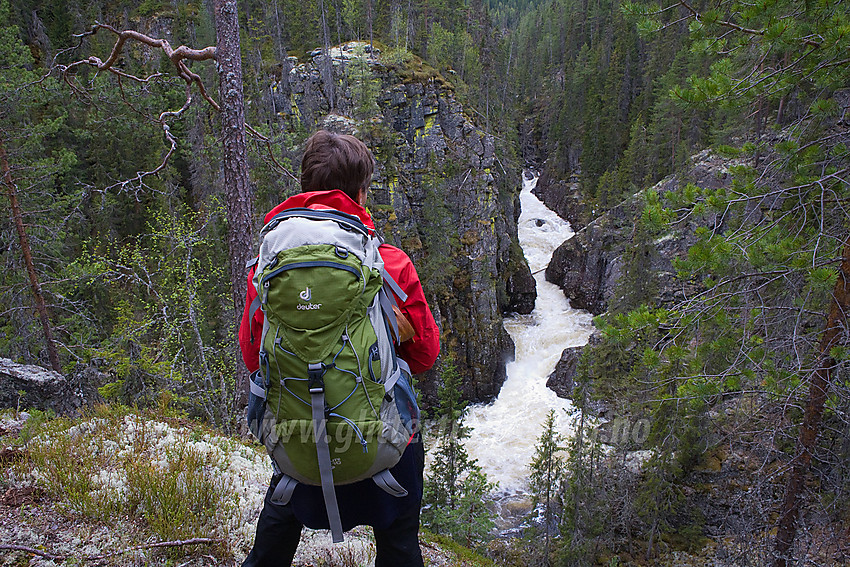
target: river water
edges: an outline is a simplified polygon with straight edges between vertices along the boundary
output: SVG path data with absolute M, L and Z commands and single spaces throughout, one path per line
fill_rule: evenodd
M 537 299 L 533 313 L 506 318 L 504 324 L 516 345 L 515 360 L 507 364 L 507 377 L 496 400 L 490 404 L 471 406 L 464 422 L 473 430 L 465 445 L 470 456 L 476 459 L 490 480 L 498 482 L 498 494 L 503 498 L 520 497 L 527 492 L 528 465 L 533 457 L 535 444 L 542 431 L 543 422 L 550 409 L 555 409 L 558 430 L 566 436 L 572 435 L 571 403 L 556 396 L 545 384 L 565 348 L 585 345 L 592 330 L 591 315 L 584 311 L 573 309 L 559 287 L 546 281 L 544 272 L 555 249 L 574 234 L 569 224 L 550 210 L 531 192 L 538 178 L 527 179 L 524 175 L 518 231 L 520 243 L 537 284 Z

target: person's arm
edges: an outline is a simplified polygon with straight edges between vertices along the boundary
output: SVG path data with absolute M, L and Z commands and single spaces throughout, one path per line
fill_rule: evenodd
M 432 367 L 440 351 L 439 330 L 425 298 L 421 283 L 412 262 L 406 254 L 397 248 L 384 244 L 379 248 L 387 271 L 407 295 L 407 299 L 403 302 L 396 298 L 402 313 L 416 332 L 414 337 L 397 346 L 397 350 L 402 359 L 406 361 L 414 374 L 424 372 Z
M 254 269 L 252 268 L 248 276 L 248 287 L 245 306 L 240 325 L 238 337 L 244 363 L 250 372 L 254 372 L 259 369 L 259 355 L 261 338 L 264 319 L 262 311 L 258 309 L 255 313 L 252 321 L 250 321 L 250 311 L 252 303 L 257 294 L 252 281 L 254 274 Z

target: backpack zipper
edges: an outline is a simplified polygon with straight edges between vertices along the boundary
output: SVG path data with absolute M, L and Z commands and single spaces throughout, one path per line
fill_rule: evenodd
M 288 218 L 297 217 L 313 220 L 329 220 L 335 222 L 342 228 L 346 230 L 352 230 L 367 236 L 369 235 L 369 230 L 359 218 L 353 215 L 336 210 L 313 209 L 307 208 L 292 208 L 279 213 L 264 227 L 263 232 L 267 232 L 275 228 L 279 223 Z
M 317 267 L 327 267 L 345 270 L 355 275 L 359 280 L 363 278 L 363 274 L 355 268 L 346 264 L 329 261 L 309 261 L 305 262 L 296 262 L 288 264 L 274 270 L 270 273 L 262 276 L 261 287 L 263 287 L 263 296 L 262 303 L 265 304 L 267 303 L 270 279 L 285 271 L 298 268 Z

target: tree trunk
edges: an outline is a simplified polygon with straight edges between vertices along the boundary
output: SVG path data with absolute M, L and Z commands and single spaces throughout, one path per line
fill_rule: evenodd
M 326 13 L 324 2 L 320 0 L 321 19 L 323 38 L 323 54 L 322 73 L 325 93 L 327 97 L 331 113 L 335 110 L 335 98 L 333 74 L 333 67 L 330 50 L 330 38 L 329 29 L 327 24 Z
M 369 57 L 374 56 L 373 27 L 372 4 L 372 0 L 368 0 L 367 5 L 367 21 L 369 37 L 370 51 Z
M 289 82 L 290 64 L 287 51 L 283 45 L 282 38 L 282 31 L 283 27 L 280 20 L 279 10 L 277 1 L 274 3 L 275 13 L 275 26 L 278 48 L 278 56 L 282 64 L 282 68 L 280 86 L 288 102 L 291 94 L 291 88 Z
M 17 191 L 11 173 L 3 140 L 0 137 L 0 169 L 10 202 L 11 211 L 18 235 L 23 256 L 38 314 L 42 327 L 49 361 L 53 370 L 57 372 L 61 371 L 58 355 L 50 324 L 48 311 L 44 300 L 39 280 L 35 269 L 28 237 L 23 221 L 21 212 L 17 197 Z
M 216 57 L 219 74 L 219 90 L 221 113 L 224 179 L 227 205 L 228 241 L 230 260 L 230 275 L 233 293 L 232 298 L 236 321 L 240 319 L 247 291 L 247 275 L 245 264 L 253 254 L 254 243 L 253 230 L 253 205 L 250 193 L 245 136 L 245 123 L 238 18 L 236 0 L 215 0 L 214 6 L 217 38 Z M 242 363 L 237 346 L 236 363 L 236 385 L 237 401 L 239 408 L 247 404 L 248 371 Z
M 830 355 L 831 349 L 837 345 L 845 330 L 845 315 L 850 307 L 850 237 L 847 237 L 826 325 L 821 340 L 817 365 L 809 380 L 809 397 L 805 408 L 799 435 L 797 452 L 787 484 L 783 503 L 781 508 L 775 543 L 775 558 L 774 567 L 787 567 L 789 553 L 795 539 L 800 505 L 800 499 L 804 486 L 805 477 L 810 467 L 835 361 Z

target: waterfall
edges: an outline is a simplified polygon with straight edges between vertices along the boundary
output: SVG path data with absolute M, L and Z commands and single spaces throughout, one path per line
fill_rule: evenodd
M 565 348 L 585 345 L 592 330 L 591 314 L 573 309 L 559 287 L 546 281 L 544 272 L 555 249 L 574 234 L 568 222 L 560 218 L 531 193 L 537 182 L 537 177 L 527 179 L 524 175 L 518 231 L 520 243 L 537 285 L 537 299 L 532 314 L 506 318 L 504 324 L 516 346 L 515 360 L 507 364 L 507 377 L 496 400 L 490 404 L 473 406 L 469 409 L 465 423 L 473 429 L 465 445 L 470 456 L 476 459 L 490 480 L 499 482 L 499 492 L 506 495 L 523 493 L 527 490 L 528 465 L 533 456 L 536 442 L 542 431 L 543 422 L 550 409 L 555 409 L 557 429 L 566 436 L 572 433 L 568 412 L 573 407 L 569 401 L 559 398 L 545 384 Z

